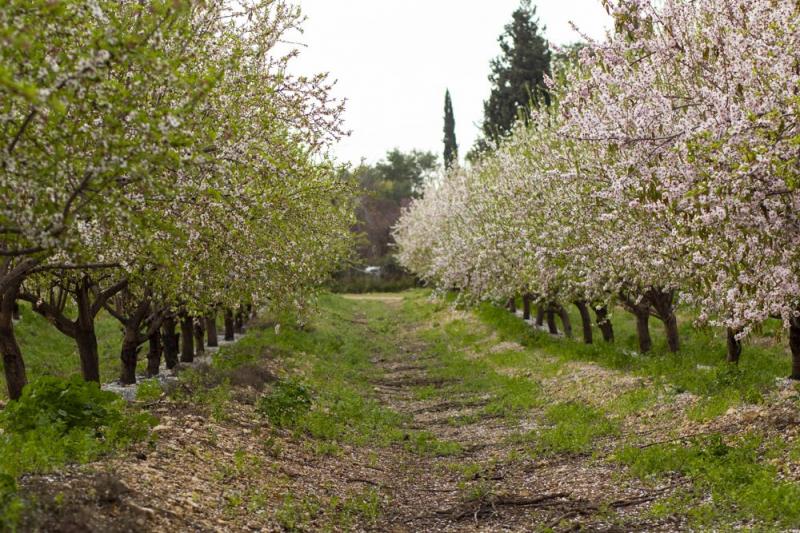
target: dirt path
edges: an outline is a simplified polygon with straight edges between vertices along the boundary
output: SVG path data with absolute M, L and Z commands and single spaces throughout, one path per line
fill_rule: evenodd
M 587 446 L 570 448 L 582 435 L 559 435 L 559 426 L 547 418 L 551 405 L 577 401 L 600 373 L 606 388 L 620 394 L 638 385 L 627 376 L 584 364 L 564 365 L 554 372 L 544 356 L 531 371 L 507 363 L 531 358 L 520 345 L 501 341 L 472 315 L 397 295 L 332 298 L 323 310 L 325 322 L 296 332 L 300 348 L 292 355 L 273 348 L 275 324 L 255 325 L 251 342 L 240 343 L 236 350 L 262 350 L 253 361 L 220 377 L 211 370 L 193 373 L 182 396 L 165 396 L 146 407 L 161 420 L 155 430 L 157 438 L 118 457 L 51 476 L 29 478 L 26 486 L 39 497 L 39 512 L 29 530 L 52 531 L 485 531 L 635 531 L 676 530 L 682 524 L 674 517 L 653 518 L 649 510 L 656 500 L 669 496 L 677 485 L 636 483 L 607 457 L 607 451 L 631 436 L 624 430 L 598 434 Z M 322 416 L 295 428 L 272 427 L 257 410 L 258 399 L 278 375 L 299 375 L 320 389 L 316 408 Z M 355 430 L 369 433 L 386 413 L 400 414 L 385 430 L 395 435 L 383 444 L 342 431 L 335 438 L 327 424 L 346 403 L 379 402 Z M 341 379 L 363 396 L 326 400 L 325 383 Z M 570 447 L 568 452 L 539 449 L 539 431 L 550 430 L 557 445 Z M 337 358 L 356 360 L 360 353 L 367 354 L 338 376 Z M 587 432 L 606 422 L 588 420 Z M 592 390 L 592 397 L 604 397 L 603 391 Z
M 441 457 L 410 457 L 404 453 L 393 456 L 391 484 L 383 487 L 392 502 L 392 509 L 383 518 L 379 530 L 408 531 L 524 531 L 552 529 L 561 530 L 634 531 L 674 530 L 678 523 L 672 519 L 660 521 L 641 516 L 649 505 L 668 491 L 663 487 L 647 487 L 630 482 L 620 483 L 620 471 L 608 463 L 582 454 L 533 458 L 527 446 L 514 442 L 514 436 L 537 427 L 538 412 L 514 421 L 481 410 L 496 399 L 491 391 L 466 393 L 449 390 L 453 382 L 433 375 L 441 362 L 427 353 L 426 343 L 418 338 L 419 323 L 399 334 L 398 348 L 392 355 L 372 361 L 383 369 L 383 378 L 375 384 L 375 390 L 383 404 L 409 416 L 408 428 L 428 431 L 434 440 L 458 444 L 458 451 Z M 492 340 L 487 331 L 486 352 L 501 351 L 510 347 Z M 573 370 L 554 381 L 568 382 L 587 368 L 576 364 Z M 398 307 L 400 302 L 387 300 L 386 305 Z M 414 392 L 426 388 L 425 399 Z M 477 323 L 471 323 L 475 330 L 481 329 Z

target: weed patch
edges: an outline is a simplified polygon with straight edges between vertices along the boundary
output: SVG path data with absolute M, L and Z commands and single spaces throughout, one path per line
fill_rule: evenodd
M 150 428 L 155 425 L 155 418 L 148 414 L 131 410 L 122 399 L 113 393 L 104 391 L 95 383 L 85 382 L 79 376 L 68 380 L 52 377 L 41 377 L 26 386 L 19 400 L 10 402 L 0 414 L 0 427 L 3 431 L 0 437 L 0 525 L 2 530 L 13 530 L 25 507 L 23 500 L 17 494 L 16 479 L 23 474 L 50 472 L 69 463 L 85 463 L 96 459 L 102 455 L 148 437 Z
M 545 411 L 545 420 L 547 427 L 516 436 L 514 440 L 533 443 L 534 452 L 542 454 L 567 453 L 588 453 L 597 439 L 603 437 L 615 434 L 619 432 L 618 424 L 610 420 L 600 411 L 588 405 L 575 402 L 553 404 Z
M 687 444 L 669 443 L 653 446 L 643 449 L 633 446 L 624 447 L 616 453 L 616 460 L 628 466 L 632 474 L 644 479 L 657 479 L 676 472 L 692 480 L 694 488 L 691 498 L 677 498 L 661 505 L 672 505 L 671 512 L 687 512 L 698 525 L 712 526 L 722 518 L 733 516 L 743 519 L 756 518 L 765 522 L 786 527 L 797 527 L 800 523 L 800 510 L 796 504 L 800 495 L 800 485 L 780 479 L 776 468 L 763 460 L 769 457 L 771 446 L 758 435 L 749 435 L 735 438 L 729 443 L 718 434 L 694 439 Z M 703 502 L 708 495 L 711 501 Z
M 280 427 L 294 426 L 299 418 L 311 409 L 312 399 L 310 391 L 302 383 L 292 380 L 288 381 L 280 381 L 275 384 L 270 392 L 263 396 L 258 403 L 257 410 L 274 425 Z

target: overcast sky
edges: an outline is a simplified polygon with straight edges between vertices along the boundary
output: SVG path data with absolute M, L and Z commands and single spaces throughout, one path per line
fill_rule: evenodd
M 483 102 L 489 94 L 489 61 L 499 54 L 498 38 L 520 0 L 514 0 L 297 0 L 307 18 L 300 41 L 306 45 L 293 68 L 299 73 L 327 72 L 338 81 L 335 96 L 347 99 L 346 126 L 353 133 L 335 148 L 335 155 L 343 162 L 358 163 L 362 157 L 372 164 L 392 148 L 442 151 L 444 92 L 449 87 L 453 100 L 459 149 L 462 157 L 472 145 L 479 132 Z M 573 21 L 581 31 L 597 39 L 603 38 L 611 21 L 598 0 L 534 0 L 541 23 L 546 26 L 545 34 L 552 44 L 560 45 L 582 40 L 569 24 Z

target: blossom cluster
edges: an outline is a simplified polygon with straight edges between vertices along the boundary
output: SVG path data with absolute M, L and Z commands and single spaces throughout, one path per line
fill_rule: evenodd
M 800 69 L 800 4 L 793 0 L 604 0 L 616 26 L 603 41 L 590 42 L 582 51 L 578 63 L 551 85 L 556 101 L 549 109 L 534 110 L 528 127 L 521 125 L 479 164 L 467 169 L 457 169 L 433 185 L 404 214 L 395 231 L 401 262 L 429 282 L 480 298 L 502 299 L 528 293 L 543 301 L 587 301 L 599 306 L 619 302 L 631 310 L 644 305 L 653 316 L 670 320 L 677 296 L 698 308 L 700 319 L 728 328 L 739 340 L 768 317 L 780 317 L 787 328 L 800 327 Z

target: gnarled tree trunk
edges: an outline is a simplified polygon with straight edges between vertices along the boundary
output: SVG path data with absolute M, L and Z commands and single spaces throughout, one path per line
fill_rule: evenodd
M 198 316 L 193 325 L 195 348 L 195 353 L 198 357 L 203 355 L 205 352 L 205 333 L 203 325 L 204 320 Z
M 727 362 L 735 364 L 738 364 L 742 351 L 742 343 L 737 337 L 738 331 L 732 328 L 727 328 Z
M 99 358 L 98 345 L 95 329 L 95 317 L 100 308 L 94 309 L 91 300 L 90 292 L 91 280 L 85 276 L 77 285 L 75 293 L 75 301 L 77 309 L 77 318 L 74 324 L 75 341 L 78 347 L 83 379 L 89 381 L 100 382 Z
M 156 328 L 150 335 L 148 339 L 149 347 L 148 356 L 147 375 L 150 377 L 158 375 L 160 371 L 160 367 L 162 351 L 162 341 L 160 331 Z
M 99 359 L 98 344 L 94 328 L 78 328 L 76 331 L 75 340 L 79 354 L 82 375 L 85 381 L 89 381 L 100 382 Z
M 792 357 L 792 371 L 789 379 L 800 380 L 800 319 L 794 318 L 790 321 L 789 336 L 789 341 Z
M 635 300 L 623 292 L 620 294 L 622 302 L 626 309 L 634 315 L 636 322 L 637 333 L 640 353 L 648 353 L 652 348 L 652 341 L 649 330 L 649 320 L 651 313 L 651 303 L 646 294 Z
M 216 320 L 216 310 L 206 317 L 206 325 L 208 344 L 209 347 L 218 347 L 218 336 Z
M 543 327 L 545 319 L 545 307 L 541 304 L 537 306 L 537 313 L 535 321 L 535 325 L 539 328 Z
M 522 298 L 523 306 L 523 320 L 531 320 L 531 307 L 532 295 L 528 294 L 524 294 Z
M 235 338 L 235 322 L 233 312 L 229 309 L 225 309 L 224 314 L 224 325 L 225 329 L 224 338 L 227 341 L 233 341 Z
M 30 302 L 33 310 L 44 317 L 62 333 L 75 341 L 79 353 L 82 375 L 86 381 L 100 382 L 98 343 L 95 328 L 95 317 L 106 305 L 109 299 L 125 289 L 128 280 L 123 279 L 102 291 L 98 290 L 90 276 L 85 275 L 74 283 L 72 290 L 51 288 L 49 298 L 46 299 L 35 293 L 23 292 L 19 294 L 19 298 Z M 65 313 L 67 298 L 69 293 L 73 295 L 77 316 L 73 321 Z M 114 315 L 124 323 L 126 319 Z
M 176 323 L 175 318 L 171 316 L 167 316 L 162 323 L 162 336 L 163 352 L 166 366 L 168 369 L 172 369 L 178 364 L 179 342 L 179 336 L 176 332 Z
M 515 297 L 511 297 L 507 302 L 506 308 L 513 314 L 515 314 L 517 309 L 516 305 L 516 301 Z
M 244 311 L 241 306 L 235 314 L 235 332 L 240 334 L 244 333 L 245 323 L 245 318 Z
M 593 342 L 592 322 L 590 313 L 586 302 L 579 300 L 574 303 L 579 311 L 582 323 L 583 337 L 585 344 L 592 344 Z
M 148 296 L 139 302 L 134 312 L 123 321 L 124 329 L 124 333 L 121 351 L 121 357 L 122 365 L 120 382 L 124 385 L 136 384 L 136 370 L 139 348 L 142 343 L 148 339 L 142 337 L 140 331 L 149 311 L 151 307 L 151 303 Z M 126 318 L 121 315 L 120 318 Z
M 641 353 L 648 353 L 652 348 L 652 341 L 649 330 L 649 322 L 650 314 L 649 309 L 640 310 L 640 309 L 634 312 L 636 320 L 637 334 L 639 342 L 639 349 Z
M 184 312 L 180 316 L 181 342 L 181 362 L 190 363 L 194 361 L 193 323 L 193 318 Z
M 125 385 L 136 384 L 136 369 L 138 357 L 139 343 L 137 338 L 130 338 L 127 331 L 126 331 L 121 350 L 121 373 L 120 382 Z M 136 334 L 138 338 L 138 332 Z
M 596 323 L 602 334 L 605 342 L 612 343 L 614 342 L 614 335 L 613 326 L 609 318 L 607 309 L 605 306 L 595 307 Z
M 674 291 L 662 291 L 658 289 L 653 289 L 649 291 L 647 298 L 650 302 L 655 310 L 659 319 L 663 322 L 669 350 L 673 353 L 679 351 L 680 346 L 678 324 L 674 304 Z
M 9 288 L 4 294 L 0 295 L 0 352 L 2 356 L 9 398 L 16 401 L 21 396 L 23 388 L 27 383 L 26 371 L 21 351 L 15 337 L 13 326 L 14 307 L 18 290 L 18 285 Z
M 559 333 L 555 318 L 555 311 L 552 304 L 549 304 L 545 312 L 548 329 L 550 334 L 555 335 Z
M 572 339 L 573 335 L 570 317 L 566 309 L 560 304 L 555 304 L 555 311 L 559 316 L 561 320 L 565 335 L 567 338 Z

